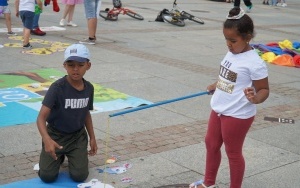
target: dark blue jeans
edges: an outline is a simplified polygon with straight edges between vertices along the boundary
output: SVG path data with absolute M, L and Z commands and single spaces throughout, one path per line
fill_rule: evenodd
M 35 29 L 39 27 L 38 21 L 39 23 L 40 14 L 35 14 L 33 20 L 33 27 L 31 28 Z

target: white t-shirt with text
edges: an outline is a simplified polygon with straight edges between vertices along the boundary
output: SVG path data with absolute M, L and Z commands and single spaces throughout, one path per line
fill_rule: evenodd
M 19 11 L 28 11 L 35 12 L 35 0 L 20 0 L 19 3 Z
M 244 93 L 244 89 L 248 87 L 252 87 L 252 80 L 259 80 L 268 77 L 268 72 L 266 64 L 259 56 L 253 48 L 252 50 L 237 54 L 234 54 L 230 52 L 227 53 L 224 58 L 221 62 L 219 74 L 219 78 L 217 83 L 217 87 L 212 97 L 211 102 L 211 106 L 213 110 L 217 113 L 227 116 L 231 116 L 236 118 L 245 119 L 252 117 L 256 114 L 256 105 L 249 102 Z

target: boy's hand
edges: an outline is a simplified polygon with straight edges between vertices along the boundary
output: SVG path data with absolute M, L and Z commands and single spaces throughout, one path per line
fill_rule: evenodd
M 92 156 L 94 156 L 97 152 L 97 148 L 98 150 L 97 144 L 95 139 L 91 139 L 90 142 L 90 148 L 91 148 L 88 152 L 89 155 Z
M 63 149 L 63 146 L 61 146 L 54 141 L 54 140 L 51 139 L 46 142 L 44 140 L 45 148 L 45 152 L 49 154 L 53 159 L 57 160 L 56 149 Z

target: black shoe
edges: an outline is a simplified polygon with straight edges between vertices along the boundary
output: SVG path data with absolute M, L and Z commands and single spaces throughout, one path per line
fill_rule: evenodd
M 25 45 L 23 45 L 23 49 L 28 49 L 29 51 L 32 47 L 30 43 L 29 43 Z

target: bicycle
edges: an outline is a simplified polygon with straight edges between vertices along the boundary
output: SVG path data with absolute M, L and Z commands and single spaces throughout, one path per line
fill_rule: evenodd
M 178 0 L 174 0 L 173 5 L 173 6 L 172 10 L 168 11 L 164 11 L 162 14 L 162 16 L 163 20 L 169 23 L 177 26 L 181 26 L 181 27 L 185 26 L 185 24 L 184 20 L 188 19 L 189 20 L 193 21 L 200 24 L 204 24 L 204 21 L 200 18 L 193 15 L 187 12 L 182 10 L 178 7 L 176 1 Z
M 144 20 L 144 17 L 137 13 L 133 11 L 128 8 L 124 8 L 120 6 L 116 7 L 114 6 L 111 10 L 108 8 L 107 8 L 104 10 L 100 10 L 99 15 L 101 17 L 105 19 L 105 20 L 116 21 L 118 20 L 118 15 L 121 14 L 125 15 L 125 14 L 135 19 L 140 20 Z

